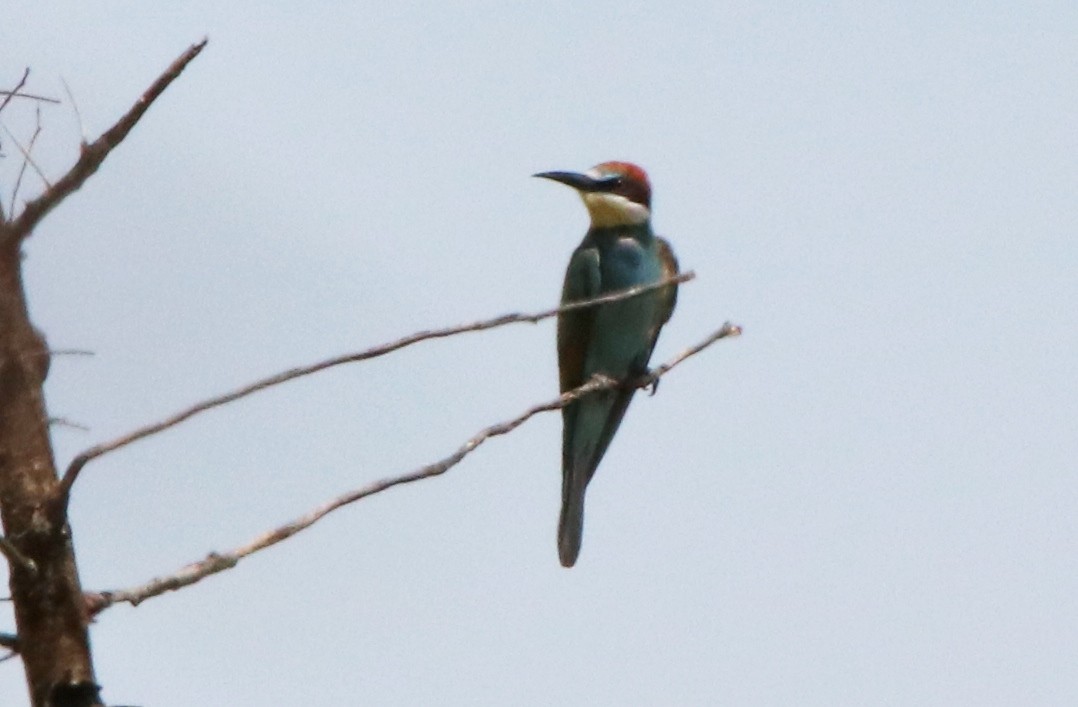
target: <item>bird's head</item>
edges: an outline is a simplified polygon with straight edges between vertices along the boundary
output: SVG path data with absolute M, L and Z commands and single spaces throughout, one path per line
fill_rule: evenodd
M 638 166 L 627 162 L 612 161 L 599 164 L 583 173 L 556 171 L 538 173 L 532 176 L 554 180 L 576 189 L 584 201 L 594 228 L 608 228 L 644 224 L 650 217 L 651 188 L 646 173 Z

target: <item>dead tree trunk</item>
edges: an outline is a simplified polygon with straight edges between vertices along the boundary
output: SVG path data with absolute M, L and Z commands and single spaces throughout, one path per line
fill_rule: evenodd
M 58 479 L 49 436 L 49 423 L 42 389 L 51 358 L 46 343 L 29 319 L 21 269 L 23 244 L 40 220 L 95 173 L 109 153 L 125 138 L 149 107 L 206 45 L 205 40 L 187 49 L 150 87 L 117 123 L 92 143 L 83 143 L 77 163 L 38 197 L 26 203 L 20 212 L 5 215 L 0 208 L 0 514 L 4 532 L 0 548 L 10 567 L 9 582 L 18 633 L 13 646 L 23 661 L 33 707 L 90 707 L 101 704 L 93 668 L 88 636 L 89 610 L 80 586 L 67 514 L 70 485 Z M 0 111 L 18 94 L 29 72 L 0 105 Z
M 55 499 L 58 482 L 50 441 L 42 387 L 50 360 L 44 339 L 36 332 L 29 319 L 21 274 L 19 240 L 0 237 L 4 249 L 0 254 L 0 509 L 10 570 L 10 589 L 14 604 L 19 648 L 33 705 L 91 705 L 99 702 L 90 652 L 85 610 L 68 525 L 56 509 Z

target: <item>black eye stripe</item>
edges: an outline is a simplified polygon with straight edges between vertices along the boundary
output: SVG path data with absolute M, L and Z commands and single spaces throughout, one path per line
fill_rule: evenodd
M 616 191 L 624 186 L 625 182 L 623 177 L 619 175 L 611 175 L 603 178 L 601 181 L 601 190 L 604 191 L 611 192 Z

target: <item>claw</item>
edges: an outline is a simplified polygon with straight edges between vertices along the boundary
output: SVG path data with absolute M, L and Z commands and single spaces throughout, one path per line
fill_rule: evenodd
M 644 387 L 649 391 L 649 397 L 653 397 L 657 392 L 659 385 L 661 379 L 655 375 L 653 371 L 649 370 L 647 375 L 653 379 Z

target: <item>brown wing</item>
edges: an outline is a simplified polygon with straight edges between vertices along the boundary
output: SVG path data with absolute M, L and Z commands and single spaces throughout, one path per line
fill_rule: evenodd
M 559 363 L 559 380 L 561 393 L 584 384 L 584 369 L 593 327 L 595 308 L 586 308 L 560 314 L 557 323 L 557 343 Z M 582 246 L 575 250 L 567 269 L 561 299 L 562 304 L 589 299 L 598 295 L 600 284 L 599 254 L 597 248 Z M 563 507 L 572 486 L 570 454 L 573 444 L 579 406 L 574 404 L 562 409 L 563 424 L 562 455 L 563 487 Z
M 595 307 L 562 313 L 558 316 L 557 331 L 560 389 L 563 393 L 584 384 L 584 367 L 593 324 Z M 561 305 L 598 296 L 600 284 L 599 254 L 596 248 L 578 248 L 574 253 L 567 269 L 561 299 Z

